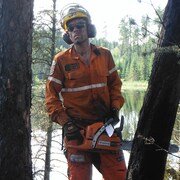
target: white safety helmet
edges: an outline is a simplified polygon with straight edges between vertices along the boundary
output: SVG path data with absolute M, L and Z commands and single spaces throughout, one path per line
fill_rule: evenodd
M 68 31 L 67 24 L 68 21 L 78 18 L 84 18 L 87 22 L 87 24 L 91 24 L 91 18 L 89 13 L 85 8 L 80 5 L 76 3 L 69 3 L 71 4 L 68 4 L 61 10 L 60 15 L 61 19 L 60 20 L 61 26 L 66 32 Z

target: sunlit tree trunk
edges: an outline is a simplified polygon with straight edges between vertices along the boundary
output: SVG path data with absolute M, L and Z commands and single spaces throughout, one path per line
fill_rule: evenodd
M 33 7 L 33 0 L 0 0 L 0 180 L 32 180 L 31 149 L 31 131 L 30 118 L 31 96 L 31 63 L 32 41 L 32 29 Z
M 50 179 L 51 163 L 51 150 L 52 134 L 53 129 L 52 126 L 52 121 L 50 120 L 47 133 L 47 137 L 46 152 L 45 163 L 45 167 L 44 180 L 48 180 Z M 55 54 L 55 50 L 56 34 L 56 20 L 57 22 L 56 17 L 56 0 L 53 0 L 53 8 L 52 25 L 52 35 L 51 40 L 52 38 L 51 51 L 51 59 L 53 59 Z
M 161 149 L 168 149 L 175 121 L 178 106 L 180 97 L 180 62 L 179 58 L 180 30 L 180 12 L 179 14 L 180 6 L 180 0 L 169 0 L 164 15 L 163 22 L 164 22 L 161 34 L 161 38 L 159 42 L 159 47 L 156 51 L 151 75 L 147 91 L 141 111 L 136 133 L 135 134 L 133 145 L 129 162 L 127 180 L 163 180 L 167 156 L 167 153 Z
M 51 151 L 52 137 L 52 133 L 53 129 L 52 126 L 52 122 L 50 119 L 49 124 L 47 131 L 47 137 L 46 148 L 45 163 L 45 169 L 44 176 L 44 180 L 48 180 L 50 179 L 51 163 Z

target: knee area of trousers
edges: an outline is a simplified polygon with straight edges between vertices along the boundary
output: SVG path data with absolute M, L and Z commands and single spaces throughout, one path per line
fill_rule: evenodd
M 76 155 L 77 154 L 71 154 L 70 157 L 70 161 L 72 162 L 81 163 L 85 162 L 85 156 L 80 154 Z

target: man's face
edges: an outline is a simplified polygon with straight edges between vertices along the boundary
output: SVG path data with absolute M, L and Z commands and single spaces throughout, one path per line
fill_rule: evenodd
M 81 44 L 87 40 L 88 40 L 87 28 L 86 21 L 84 19 L 80 18 L 72 20 L 68 23 L 68 33 L 71 40 L 74 44 Z

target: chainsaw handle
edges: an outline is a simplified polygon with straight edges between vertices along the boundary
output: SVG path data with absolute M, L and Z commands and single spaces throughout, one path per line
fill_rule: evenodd
M 120 131 L 124 130 L 123 129 L 124 123 L 124 116 L 122 114 L 120 124 Z
M 103 125 L 106 126 L 107 126 L 112 123 L 114 119 L 112 118 L 108 119 L 108 121 Z
M 108 119 L 108 121 L 103 125 L 106 126 L 107 126 L 111 124 L 113 127 L 119 122 L 119 118 L 118 121 L 116 121 L 117 119 L 116 120 L 113 118 L 112 118 Z

